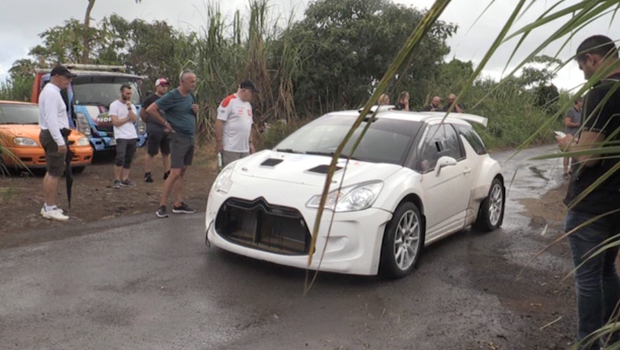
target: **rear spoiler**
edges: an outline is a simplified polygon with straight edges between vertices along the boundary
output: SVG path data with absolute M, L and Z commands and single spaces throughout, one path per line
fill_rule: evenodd
M 463 120 L 483 125 L 485 127 L 487 127 L 488 123 L 488 119 L 487 118 L 472 114 L 458 113 L 453 112 L 449 114 L 449 118 L 454 118 Z
M 447 116 L 450 118 L 458 119 L 466 121 L 483 125 L 486 128 L 488 124 L 488 119 L 477 115 L 462 113 L 452 112 Z M 446 116 L 446 112 L 421 112 L 428 116 L 439 117 L 439 116 L 444 117 Z
M 393 105 L 372 105 L 369 112 L 372 113 L 387 111 L 391 110 L 392 109 L 396 107 Z M 360 113 L 362 112 L 364 108 L 361 108 L 357 111 Z

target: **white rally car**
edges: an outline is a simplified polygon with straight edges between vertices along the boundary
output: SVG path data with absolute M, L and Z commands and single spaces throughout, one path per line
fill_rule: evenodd
M 392 111 L 387 107 L 379 107 L 374 116 L 369 115 L 345 148 L 332 181 L 325 211 L 321 220 L 315 252 L 310 251 L 311 234 L 332 155 L 359 115 L 359 111 L 345 111 L 329 113 L 300 128 L 271 150 L 264 150 L 230 164 L 218 176 L 210 192 L 206 212 L 207 240 L 221 248 L 241 255 L 299 268 L 307 268 L 308 254 L 314 254 L 310 269 L 317 269 L 322 256 L 320 270 L 350 274 L 371 275 L 379 273 L 392 278 L 402 277 L 411 272 L 417 263 L 424 246 L 472 225 L 481 230 L 490 231 L 498 228 L 503 222 L 505 195 L 504 179 L 498 162 L 489 156 L 480 138 L 469 122 L 486 125 L 487 119 L 479 116 L 453 113 L 443 120 L 445 113 Z M 346 159 L 357 137 L 369 122 L 369 127 L 345 170 Z

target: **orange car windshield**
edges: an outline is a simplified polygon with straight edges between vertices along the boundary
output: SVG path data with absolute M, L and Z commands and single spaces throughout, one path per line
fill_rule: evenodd
M 0 125 L 5 124 L 39 124 L 39 109 L 37 105 L 4 104 L 0 104 Z

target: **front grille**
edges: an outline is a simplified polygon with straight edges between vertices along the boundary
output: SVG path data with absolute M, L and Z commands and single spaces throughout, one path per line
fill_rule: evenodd
M 97 131 L 105 132 L 107 135 L 108 136 L 112 136 L 113 134 L 113 125 L 100 125 L 96 126 L 96 128 Z
M 262 197 L 253 201 L 231 198 L 224 203 L 217 214 L 215 226 L 216 231 L 225 239 L 237 244 L 257 249 L 285 255 L 308 255 L 311 238 L 308 228 L 300 212 L 293 208 L 270 205 Z

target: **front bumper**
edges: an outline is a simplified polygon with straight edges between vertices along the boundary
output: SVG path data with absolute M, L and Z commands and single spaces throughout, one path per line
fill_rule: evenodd
M 38 147 L 28 148 L 21 147 L 19 148 L 9 148 L 8 151 L 12 153 L 15 158 L 19 159 L 19 162 L 12 157 L 8 155 L 3 156 L 3 160 L 6 166 L 15 167 L 20 167 L 24 166 L 32 169 L 45 168 L 46 166 L 45 153 L 43 149 Z M 86 166 L 92 163 L 93 152 L 90 146 L 81 146 L 79 147 L 71 147 L 70 149 L 74 154 L 71 163 L 72 166 Z
M 250 202 L 263 201 L 269 205 L 292 209 L 298 212 L 305 223 L 309 234 L 313 231 L 317 210 L 306 208 L 305 203 L 313 196 L 320 193 L 322 189 L 318 187 L 288 184 L 277 181 L 244 177 L 242 181 L 235 182 L 230 191 L 225 194 L 212 190 L 209 196 L 206 214 L 206 226 L 209 241 L 222 249 L 245 256 L 278 264 L 300 268 L 307 268 L 309 254 L 300 251 L 290 254 L 265 250 L 265 245 L 255 245 L 233 239 L 223 232 L 218 232 L 217 217 L 223 204 L 231 198 L 240 199 Z M 319 269 L 319 261 L 324 252 L 323 260 L 320 266 L 321 271 L 363 275 L 374 275 L 378 273 L 381 248 L 385 226 L 393 214 L 375 207 L 360 211 L 335 214 L 330 233 L 328 238 L 330 222 L 333 213 L 329 210 L 324 211 L 318 234 L 313 260 L 310 269 Z M 279 234 L 287 236 L 280 228 Z M 290 236 L 295 234 L 291 231 Z M 299 227 L 293 229 L 298 231 Z
M 89 137 L 89 139 L 93 148 L 96 152 L 108 151 L 115 150 L 116 144 L 114 137 L 104 136 L 102 137 Z M 143 147 L 146 143 L 147 137 L 146 133 L 138 136 L 137 147 Z

